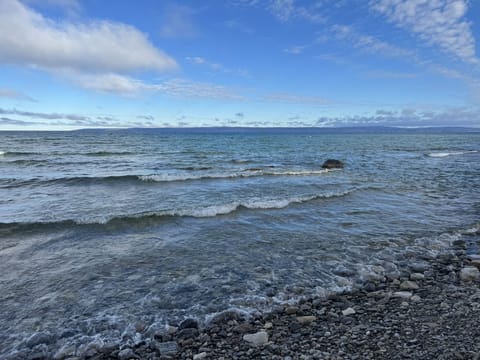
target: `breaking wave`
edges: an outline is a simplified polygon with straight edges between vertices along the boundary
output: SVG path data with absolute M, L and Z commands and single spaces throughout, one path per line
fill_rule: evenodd
M 463 151 L 443 152 L 434 152 L 426 154 L 426 156 L 430 157 L 439 158 L 451 156 L 455 156 L 469 154 L 475 153 L 479 152 L 475 150 L 472 150 L 468 151 Z

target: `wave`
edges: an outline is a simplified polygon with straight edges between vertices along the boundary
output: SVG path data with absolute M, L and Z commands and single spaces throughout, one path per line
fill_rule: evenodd
M 132 155 L 136 153 L 124 151 L 126 152 L 118 151 L 119 152 L 106 151 L 94 151 L 96 152 L 91 152 L 80 154 L 78 155 L 91 156 L 96 156 L 100 157 L 107 156 L 128 155 Z
M 250 210 L 270 210 L 286 208 L 291 205 L 304 203 L 316 200 L 333 198 L 346 196 L 355 191 L 355 189 L 339 192 L 333 192 L 303 196 L 279 199 L 254 199 L 223 204 L 219 204 L 196 208 L 189 208 L 147 212 L 117 216 L 90 218 L 68 219 L 57 221 L 20 222 L 0 223 L 0 231 L 21 229 L 30 230 L 33 228 L 60 228 L 87 225 L 114 225 L 129 224 L 133 223 L 137 225 L 146 222 L 159 221 L 182 217 L 199 218 L 208 218 L 230 214 L 247 209 Z
M 27 152 L 9 151 L 0 151 L 0 156 L 28 156 L 37 155 L 41 155 L 40 153 L 34 152 Z
M 220 173 L 198 174 L 189 174 L 191 173 L 180 174 L 176 173 L 172 174 L 164 174 L 142 175 L 137 177 L 142 181 L 149 182 L 162 182 L 183 181 L 190 180 L 213 179 L 244 178 L 262 176 L 308 176 L 325 174 L 334 170 L 330 169 L 312 170 L 286 171 L 266 171 L 259 168 L 254 168 L 250 169 L 246 169 L 242 171 L 233 173 Z
M 48 179 L 30 179 L 26 180 L 8 179 L 3 180 L 8 183 L 8 187 L 15 187 L 34 184 L 53 184 L 62 183 L 70 185 L 77 185 L 107 182 L 139 182 L 150 183 L 175 182 L 201 180 L 230 179 L 234 179 L 265 176 L 309 176 L 325 174 L 337 170 L 335 169 L 307 170 L 291 171 L 266 171 L 259 169 L 247 169 L 243 171 L 231 173 L 227 172 L 223 173 L 207 173 L 203 172 L 199 173 L 184 172 L 144 175 L 130 175 L 92 176 L 69 177 Z
M 469 151 L 462 151 L 444 152 L 434 152 L 426 154 L 426 156 L 430 157 L 434 157 L 438 158 L 450 156 L 455 156 L 467 154 L 477 153 L 479 151 L 475 150 L 471 150 Z

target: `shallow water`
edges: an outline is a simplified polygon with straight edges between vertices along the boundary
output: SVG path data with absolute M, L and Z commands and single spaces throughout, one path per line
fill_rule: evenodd
M 213 134 L 163 133 L 159 131 L 95 131 L 67 133 L 0 133 L 0 324 L 0 357 L 12 355 L 26 347 L 27 339 L 36 332 L 51 333 L 50 347 L 57 348 L 67 343 L 81 345 L 99 339 L 103 342 L 116 342 L 140 320 L 152 329 L 191 315 L 203 320 L 220 311 L 231 309 L 248 312 L 267 310 L 280 303 L 297 299 L 302 296 L 321 295 L 359 285 L 371 279 L 398 274 L 407 263 L 434 256 L 464 234 L 479 229 L 480 199 L 478 184 L 480 169 L 480 134 L 264 134 L 249 133 Z M 344 170 L 324 171 L 320 166 L 328 157 L 345 161 Z

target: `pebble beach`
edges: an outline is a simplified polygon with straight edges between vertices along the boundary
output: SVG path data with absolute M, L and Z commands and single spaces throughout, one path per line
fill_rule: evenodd
M 92 345 L 82 354 L 70 356 L 67 349 L 61 349 L 54 355 L 55 359 L 193 359 L 277 359 L 281 360 L 302 359 L 480 359 L 480 255 L 466 254 L 463 242 L 457 242 L 453 251 L 422 263 L 412 263 L 409 270 L 397 278 L 368 283 L 362 288 L 352 292 L 333 294 L 326 298 L 314 298 L 304 299 L 296 304 L 286 305 L 268 313 L 246 318 L 236 312 L 225 312 L 216 316 L 209 324 L 200 325 L 193 319 L 187 319 L 178 324 L 171 324 L 135 344 L 135 334 L 125 334 L 124 344 L 113 348 Z M 139 322 L 135 330 L 140 333 L 145 330 Z

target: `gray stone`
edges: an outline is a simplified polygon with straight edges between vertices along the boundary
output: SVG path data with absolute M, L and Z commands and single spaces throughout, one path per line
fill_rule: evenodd
M 264 324 L 264 328 L 266 329 L 270 329 L 274 327 L 273 326 L 272 322 L 267 322 Z
M 178 329 L 178 327 L 167 325 L 166 328 L 167 335 L 168 334 L 172 335 L 176 333 Z
M 289 306 L 285 308 L 285 313 L 291 315 L 296 314 L 299 310 L 299 308 L 295 306 Z
M 405 290 L 415 290 L 419 289 L 419 288 L 418 284 L 413 281 L 407 280 L 405 281 L 403 281 L 400 285 L 400 289 Z
M 416 281 L 423 280 L 425 279 L 425 275 L 421 273 L 412 273 L 410 276 L 410 280 Z
M 202 352 L 193 356 L 193 360 L 201 360 L 206 358 L 207 356 L 207 352 Z
M 414 272 L 418 273 L 422 273 L 428 270 L 429 269 L 429 265 L 426 263 L 414 263 L 410 264 L 410 269 Z
M 268 336 L 267 332 L 263 331 L 259 331 L 259 332 L 251 334 L 247 334 L 243 336 L 243 340 L 255 346 L 260 346 L 265 345 L 268 341 Z
M 404 291 L 400 291 L 398 292 L 394 292 L 392 295 L 392 297 L 397 298 L 406 299 L 410 299 L 412 296 L 413 295 L 412 292 Z
M 349 307 L 341 312 L 345 316 L 347 316 L 355 314 L 356 312 L 353 308 Z
M 300 316 L 295 318 L 297 319 L 297 320 L 300 324 L 305 325 L 311 324 L 313 322 L 317 319 L 316 316 Z
M 414 302 L 419 302 L 421 301 L 421 297 L 417 295 L 414 295 L 409 299 Z
M 131 348 L 125 348 L 118 353 L 118 359 L 121 360 L 125 360 L 136 359 L 138 358 Z
M 479 269 L 480 269 L 480 259 L 476 260 L 471 260 L 470 265 Z
M 465 282 L 476 281 L 480 279 L 480 270 L 475 267 L 466 267 L 460 270 L 460 279 Z

